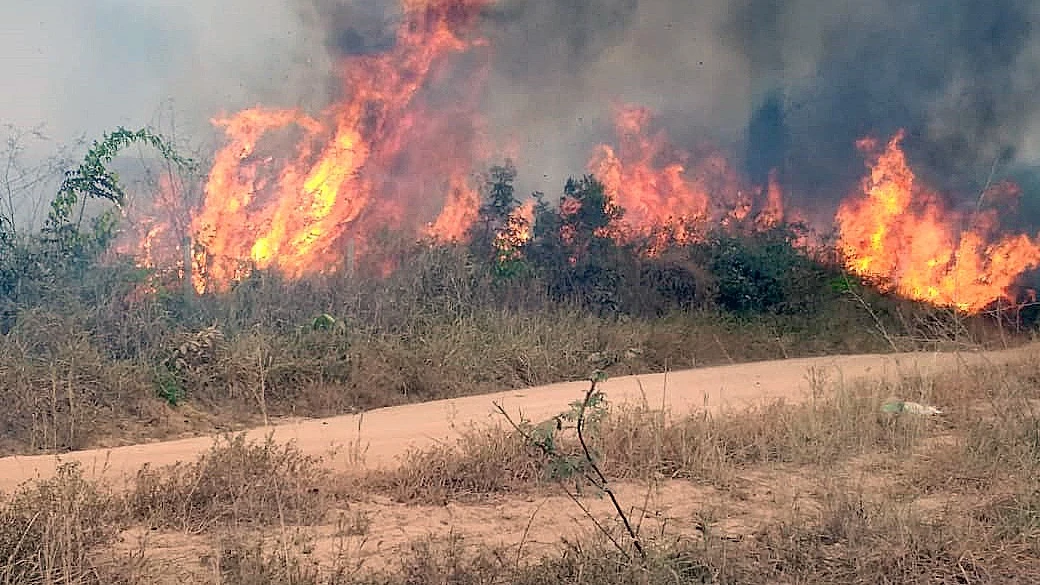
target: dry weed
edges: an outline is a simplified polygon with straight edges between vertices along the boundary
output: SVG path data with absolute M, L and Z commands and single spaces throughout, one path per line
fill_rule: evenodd
M 139 472 L 128 496 L 129 508 L 134 517 L 154 527 L 172 527 L 191 532 L 203 532 L 222 525 L 292 525 L 312 523 L 323 518 L 329 509 L 328 497 L 323 490 L 328 484 L 327 473 L 320 465 L 318 459 L 304 455 L 291 445 L 278 446 L 270 438 L 264 443 L 246 442 L 244 434 L 221 439 L 195 462 L 154 469 L 146 466 Z
M 113 540 L 123 519 L 120 501 L 83 477 L 82 470 L 75 464 L 62 464 L 55 478 L 27 483 L 0 505 L 0 583 L 8 584 L 29 583 L 78 585 L 105 583 L 94 560 L 97 548 Z

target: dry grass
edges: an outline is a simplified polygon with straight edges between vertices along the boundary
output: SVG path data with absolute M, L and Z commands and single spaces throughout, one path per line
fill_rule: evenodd
M 555 550 L 527 556 L 454 533 L 420 539 L 367 568 L 356 554 L 360 545 L 385 519 L 350 507 L 353 500 L 379 494 L 410 503 L 466 505 L 494 493 L 497 502 L 557 490 L 539 453 L 502 428 L 470 428 L 458 444 L 410 453 L 396 470 L 354 479 L 349 485 L 291 447 L 227 437 L 194 463 L 142 471 L 125 494 L 110 494 L 68 466 L 53 480 L 29 484 L 0 506 L 1 583 L 171 583 L 147 545 L 127 556 L 107 552 L 125 527 L 176 531 L 212 550 L 204 583 L 390 584 L 687 583 L 1033 583 L 1040 578 L 1040 359 L 1018 364 L 969 368 L 932 378 L 907 378 L 896 384 L 830 385 L 824 380 L 805 404 L 774 403 L 744 412 L 680 415 L 639 407 L 612 407 L 592 434 L 607 476 L 651 485 L 679 481 L 706 485 L 719 499 L 697 519 L 645 537 L 649 553 L 645 564 L 612 546 L 603 535 L 579 531 Z M 943 406 L 942 417 L 884 414 L 878 407 L 890 395 Z M 340 508 L 339 545 L 319 555 L 313 523 L 327 521 Z M 748 478 L 767 477 L 778 493 L 765 497 L 747 488 Z M 726 518 L 740 518 L 746 527 L 737 537 L 715 526 Z M 781 484 L 797 487 L 795 497 L 779 497 Z
M 96 484 L 85 479 L 80 468 L 67 463 L 60 467 L 55 478 L 26 484 L 0 504 L 0 584 L 37 583 L 87 584 L 104 582 L 92 555 L 97 547 L 114 540 L 124 519 L 121 501 Z
M 724 583 L 1030 583 L 1040 579 L 1040 424 L 1036 409 L 1040 401 L 1040 360 L 1000 367 L 970 368 L 929 379 L 909 377 L 894 385 L 878 384 L 822 392 L 805 404 L 776 403 L 739 414 L 678 416 L 645 408 L 615 407 L 600 424 L 595 441 L 608 476 L 646 481 L 677 479 L 709 483 L 733 495 L 732 509 L 739 510 L 743 497 L 737 479 L 764 470 L 782 470 L 781 479 L 811 484 L 811 498 L 761 525 L 749 539 L 736 545 L 719 536 L 704 536 L 696 561 Z M 545 474 L 514 472 L 529 469 L 536 455 L 511 433 L 487 430 L 466 432 L 457 447 L 412 453 L 389 482 L 398 498 L 431 503 L 471 497 L 481 489 L 498 494 L 549 489 Z M 946 412 L 941 418 L 883 413 L 878 407 L 890 396 L 943 405 Z M 512 571 L 508 580 L 479 582 L 519 583 L 523 571 Z M 614 583 L 603 576 L 594 579 L 562 582 Z
M 318 459 L 303 454 L 291 445 L 278 446 L 269 439 L 264 443 L 247 443 L 243 435 L 225 438 L 193 463 L 179 464 L 160 469 L 142 468 L 126 499 L 132 516 L 154 528 L 174 528 L 192 533 L 202 532 L 224 526 L 306 524 L 321 520 L 329 510 L 329 500 L 323 488 L 329 483 Z
M 332 275 L 291 282 L 259 271 L 227 294 L 184 299 L 179 292 L 143 293 L 124 271 L 99 268 L 87 283 L 6 309 L 0 344 L 0 384 L 7 390 L 8 406 L 0 415 L 0 454 L 54 452 L 237 428 L 287 416 L 326 416 L 386 406 L 584 378 L 592 367 L 617 375 L 809 355 L 1015 344 L 1027 335 L 1020 329 L 999 326 L 986 316 L 966 317 L 865 291 L 878 322 L 854 299 L 829 291 L 826 282 L 815 282 L 811 310 L 746 314 L 728 312 L 713 304 L 665 305 L 661 311 L 597 312 L 548 296 L 540 280 L 495 282 L 479 271 L 464 251 L 448 247 L 409 252 L 408 267 L 387 278 L 361 279 Z M 625 295 L 638 298 L 654 287 L 645 282 Z
M 221 563 L 223 582 L 243 585 L 257 583 L 316 585 L 538 585 L 549 583 L 566 583 L 596 585 L 651 585 L 663 583 L 679 585 L 713 583 L 713 570 L 700 563 L 689 549 L 677 544 L 653 550 L 647 563 L 634 562 L 613 550 L 605 539 L 593 537 L 583 544 L 573 543 L 567 545 L 556 555 L 518 564 L 510 551 L 471 541 L 456 533 L 442 539 L 422 538 L 414 541 L 404 548 L 388 567 L 375 571 L 359 571 L 345 562 L 330 570 L 323 571 L 307 564 L 305 551 L 294 546 L 295 556 L 284 554 L 286 549 L 276 541 L 268 543 L 255 540 L 227 549 Z
M 151 384 L 144 378 L 145 370 L 129 362 L 110 360 L 75 320 L 44 311 L 22 314 L 12 333 L 0 336 L 0 387 L 5 388 L 5 407 L 0 412 L 0 429 L 4 430 L 0 443 L 0 452 L 61 452 L 88 447 L 109 436 L 135 436 L 139 427 L 162 411 L 162 406 L 154 399 Z
M 397 500 L 404 502 L 444 503 L 451 501 L 478 498 L 489 495 L 525 490 L 545 476 L 544 468 L 536 450 L 527 445 L 515 434 L 502 433 L 498 428 L 471 428 L 463 433 L 457 445 L 445 445 L 427 449 L 409 451 L 402 459 L 401 465 L 390 470 L 369 474 L 361 483 L 368 488 L 387 493 Z
M 592 445 L 602 456 L 602 467 L 608 475 L 619 479 L 644 480 L 651 478 L 681 479 L 726 486 L 738 472 L 757 466 L 784 464 L 825 468 L 869 452 L 895 458 L 907 456 L 922 439 L 942 429 L 944 423 L 923 417 L 900 417 L 880 412 L 879 406 L 892 394 L 926 401 L 936 394 L 925 386 L 939 381 L 903 380 L 899 385 L 863 385 L 855 387 L 816 388 L 817 397 L 805 403 L 775 402 L 737 412 L 710 415 L 706 412 L 678 415 L 644 406 L 622 405 L 611 407 L 593 430 Z M 394 470 L 376 476 L 375 485 L 390 492 L 402 501 L 434 503 L 446 500 L 529 489 L 549 479 L 539 451 L 524 442 L 518 434 L 493 426 L 466 430 L 455 444 L 411 451 Z M 579 452 L 573 435 L 561 437 L 560 452 L 573 455 Z

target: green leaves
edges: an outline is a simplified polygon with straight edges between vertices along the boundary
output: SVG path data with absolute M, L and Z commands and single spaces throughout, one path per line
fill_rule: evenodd
M 51 245 L 52 261 L 86 261 L 106 248 L 112 241 L 118 221 L 118 210 L 125 202 L 126 197 L 117 173 L 108 167 L 121 151 L 134 144 L 141 143 L 155 148 L 166 162 L 184 170 L 194 170 L 197 166 L 195 162 L 178 154 L 172 145 L 160 136 L 147 129 L 133 131 L 120 127 L 113 132 L 105 134 L 100 141 L 94 141 L 78 168 L 67 171 L 57 194 L 51 202 L 49 213 L 44 226 L 45 240 Z M 93 219 L 89 231 L 82 231 L 86 202 L 90 199 L 102 199 L 112 202 L 116 208 L 104 211 Z
M 514 422 L 498 404 L 499 411 L 527 443 L 541 451 L 546 457 L 546 472 L 549 477 L 556 480 L 567 479 L 586 474 L 597 462 L 599 455 L 587 445 L 582 445 L 589 450 L 578 454 L 567 452 L 565 446 L 561 446 L 561 437 L 568 435 L 578 438 L 584 442 L 584 437 L 579 434 L 595 433 L 596 428 L 607 412 L 607 403 L 605 394 L 596 387 L 598 383 L 607 380 L 607 375 L 598 369 L 589 377 L 593 385 L 583 398 L 569 404 L 569 409 L 537 424 L 533 424 L 524 419 Z
M 506 280 L 518 277 L 526 272 L 524 252 L 527 242 L 524 236 L 528 231 L 528 220 L 517 213 L 520 203 L 516 200 L 514 183 L 517 176 L 517 170 L 511 161 L 507 160 L 504 165 L 497 165 L 490 168 L 482 193 L 484 201 L 479 210 L 479 219 L 470 230 L 470 249 L 474 255 L 482 260 L 489 262 L 492 275 L 497 279 Z

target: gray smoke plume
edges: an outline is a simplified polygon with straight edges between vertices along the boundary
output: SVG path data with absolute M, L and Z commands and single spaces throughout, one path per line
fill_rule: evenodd
M 321 42 L 314 39 L 313 28 L 301 19 L 295 2 L 284 0 L 187 0 L 175 3 L 162 0 L 100 0 L 89 2 L 70 0 L 42 0 L 31 2 L 0 2 L 0 75 L 5 81 L 5 91 L 0 92 L 0 123 L 26 128 L 43 124 L 46 133 L 61 143 L 82 135 L 92 138 L 116 125 L 139 126 L 155 122 L 162 115 L 178 114 L 178 132 L 204 143 L 214 135 L 209 118 L 261 103 L 285 107 L 319 105 L 328 98 L 315 90 L 330 73 L 329 59 Z
M 676 145 L 692 150 L 706 143 L 726 150 L 757 183 L 777 167 L 794 201 L 819 211 L 835 207 L 863 173 L 863 160 L 853 143 L 867 134 L 886 140 L 898 127 L 907 129 L 906 148 L 916 169 L 931 183 L 969 201 L 989 179 L 1015 175 L 1027 188 L 1023 211 L 1040 208 L 1036 168 L 1040 159 L 1040 35 L 1036 32 L 1040 3 L 1030 0 L 951 2 L 936 0 L 864 0 L 854 3 L 819 0 L 497 0 L 485 9 L 478 32 L 490 41 L 492 65 L 483 107 L 495 140 L 518 146 L 522 187 L 556 193 L 565 178 L 582 172 L 593 145 L 612 140 L 611 106 L 632 102 L 652 108 Z M 214 115 L 258 104 L 318 110 L 342 91 L 333 66 L 341 58 L 382 51 L 392 46 L 401 11 L 397 0 L 191 0 L 175 3 L 158 0 L 43 0 L 0 4 L 0 71 L 9 90 L 0 93 L 0 121 L 25 127 L 44 122 L 56 138 L 98 133 L 117 124 L 140 125 L 153 121 L 160 105 L 170 100 L 181 119 L 181 131 L 203 142 L 220 138 L 207 122 Z
M 934 0 L 868 0 L 854 4 L 820 0 L 719 0 L 701 3 L 676 0 L 583 0 L 572 13 L 552 3 L 517 0 L 498 4 L 488 21 L 505 87 L 507 118 L 519 127 L 541 126 L 575 130 L 601 116 L 606 99 L 643 102 L 660 112 L 660 123 L 681 146 L 707 140 L 732 150 L 753 180 L 762 183 L 771 168 L 778 167 L 795 200 L 836 203 L 852 188 L 865 167 L 854 141 L 868 134 L 885 140 L 900 127 L 907 130 L 906 146 L 912 163 L 930 183 L 973 200 L 986 181 L 1040 164 L 1040 102 L 1034 97 L 1040 86 L 1040 39 L 1036 27 L 1040 4 L 1027 0 L 957 3 Z M 580 163 L 564 151 L 574 143 L 557 137 L 559 150 L 547 158 Z

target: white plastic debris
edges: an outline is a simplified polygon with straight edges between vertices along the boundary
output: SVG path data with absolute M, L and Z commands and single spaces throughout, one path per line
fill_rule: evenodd
M 916 415 L 932 416 L 943 414 L 942 410 L 934 406 L 922 404 L 915 402 L 899 400 L 890 400 L 883 405 L 881 409 L 884 412 L 898 414 L 904 413 Z

